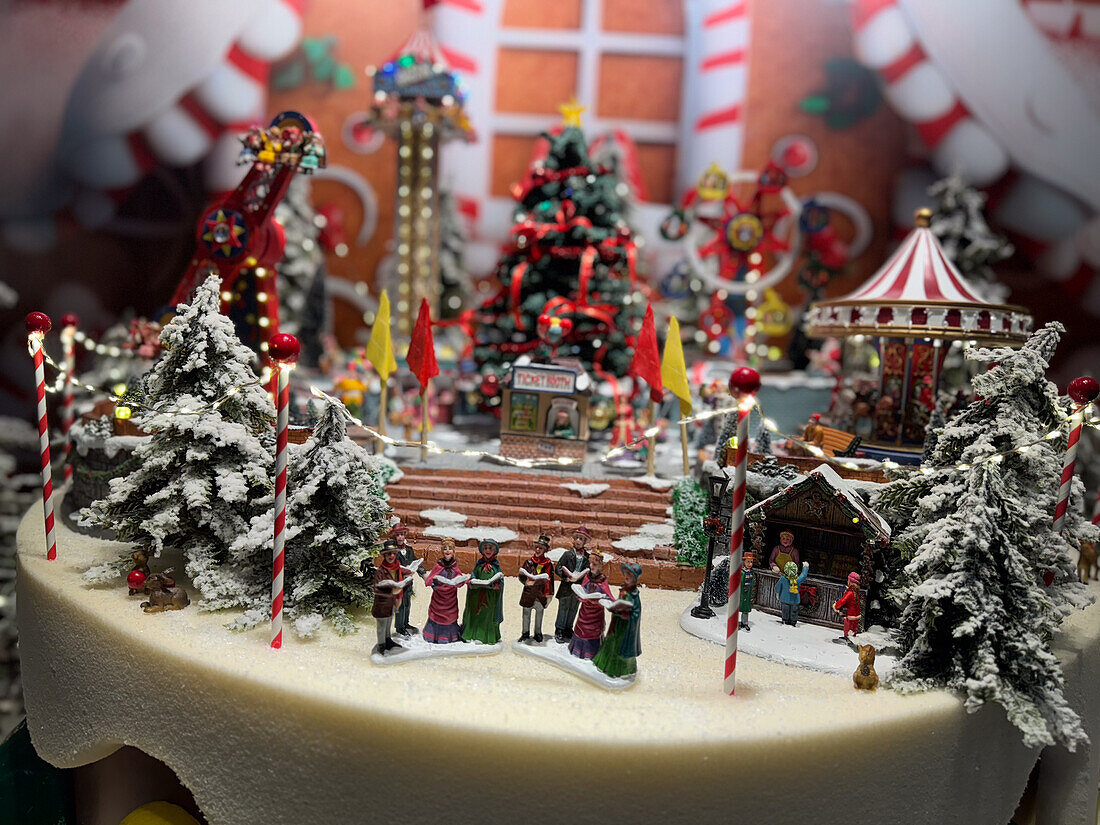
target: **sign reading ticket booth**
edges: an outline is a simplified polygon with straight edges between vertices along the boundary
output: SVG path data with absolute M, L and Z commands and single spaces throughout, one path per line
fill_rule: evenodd
M 576 390 L 577 373 L 573 370 L 529 365 L 513 367 L 511 390 L 519 392 L 524 391 L 563 394 L 572 395 Z

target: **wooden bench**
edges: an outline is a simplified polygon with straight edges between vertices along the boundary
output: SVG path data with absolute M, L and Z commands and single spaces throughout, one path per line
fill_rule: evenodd
M 852 457 L 861 442 L 861 437 L 844 431 L 832 428 L 819 424 L 806 428 L 805 441 L 821 448 L 827 456 L 840 457 Z

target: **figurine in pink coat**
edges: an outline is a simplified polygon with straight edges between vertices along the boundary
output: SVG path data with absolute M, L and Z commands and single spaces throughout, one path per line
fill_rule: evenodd
M 580 604 L 577 618 L 569 645 L 569 650 L 572 655 L 584 659 L 592 659 L 598 651 L 601 643 L 604 629 L 604 608 L 600 603 L 601 598 L 613 599 L 612 592 L 607 578 L 603 573 L 603 559 L 600 552 L 592 552 L 588 558 L 589 568 L 581 582 L 572 585 Z
M 455 541 L 446 537 L 442 542 L 442 556 L 425 578 L 425 585 L 432 590 L 428 613 L 428 620 L 423 631 L 424 640 L 433 644 L 447 644 L 461 641 L 458 604 L 458 589 L 465 584 L 469 577 L 463 574 L 459 567 L 455 554 Z

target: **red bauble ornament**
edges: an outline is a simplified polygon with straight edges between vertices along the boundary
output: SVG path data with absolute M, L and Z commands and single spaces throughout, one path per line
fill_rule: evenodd
M 291 364 L 297 361 L 300 351 L 300 344 L 296 336 L 288 333 L 278 333 L 270 338 L 268 345 L 268 353 L 271 358 L 278 363 Z
M 760 388 L 761 384 L 760 375 L 756 370 L 749 367 L 740 367 L 733 370 L 729 380 L 729 388 L 732 395 L 736 397 L 742 395 L 754 395 Z
M 140 570 L 134 569 L 127 575 L 127 583 L 130 589 L 137 590 L 141 589 L 143 587 L 146 580 L 146 575 Z
M 1069 384 L 1067 389 L 1067 393 L 1074 402 L 1079 405 L 1084 405 L 1089 403 L 1095 399 L 1100 395 L 1100 383 L 1095 379 L 1089 376 L 1082 376 L 1072 380 Z
M 492 397 L 497 395 L 499 391 L 499 378 L 494 374 L 489 373 L 483 377 L 480 386 L 480 390 L 483 396 L 487 398 Z
M 62 327 L 75 327 L 79 325 L 79 318 L 75 313 L 66 313 L 60 318 Z
M 28 334 L 44 334 L 50 331 L 52 324 L 49 316 L 41 312 L 30 312 L 25 319 L 25 329 Z

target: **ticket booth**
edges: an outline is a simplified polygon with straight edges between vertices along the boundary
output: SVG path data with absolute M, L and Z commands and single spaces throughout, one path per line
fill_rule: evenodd
M 578 362 L 567 359 L 559 359 L 552 362 L 536 362 L 513 366 L 502 390 L 501 441 L 500 452 L 502 456 L 519 459 L 550 459 L 567 458 L 584 461 L 589 436 L 588 409 L 592 389 L 588 374 Z

